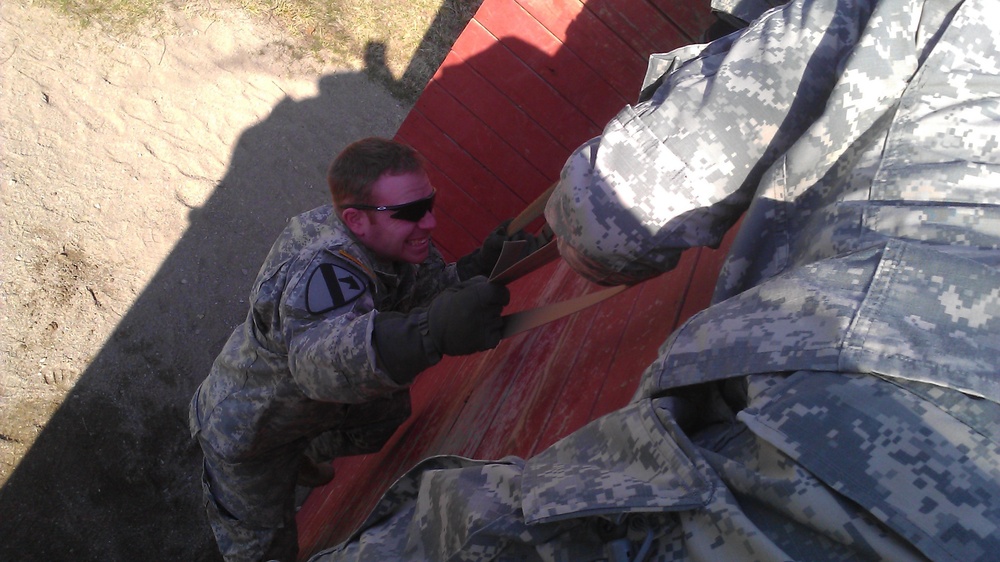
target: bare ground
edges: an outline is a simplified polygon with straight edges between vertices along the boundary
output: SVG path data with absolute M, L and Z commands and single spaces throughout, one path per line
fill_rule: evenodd
M 217 1 L 200 0 L 169 11 L 168 24 L 122 41 L 20 0 L 3 1 L 0 16 L 0 379 L 0 560 L 218 560 L 202 511 L 199 488 L 200 459 L 187 430 L 187 402 L 231 330 L 245 315 L 245 296 L 267 250 L 289 216 L 327 202 L 323 176 L 330 158 L 351 140 L 368 135 L 392 136 L 409 107 L 367 79 L 364 68 L 329 68 L 297 55 L 276 27 Z

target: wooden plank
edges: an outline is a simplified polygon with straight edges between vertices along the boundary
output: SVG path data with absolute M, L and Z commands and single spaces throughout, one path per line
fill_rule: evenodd
M 474 454 L 481 458 L 496 458 L 511 454 L 522 456 L 529 455 L 546 420 L 553 399 L 564 386 L 566 380 L 571 374 L 558 351 L 561 347 L 579 349 L 579 342 L 567 340 L 567 334 L 581 318 L 573 315 L 518 336 L 529 340 L 521 352 L 521 363 L 515 377 L 494 397 L 501 405 L 484 432 Z M 544 283 L 544 291 L 532 306 L 539 306 L 561 301 L 588 293 L 598 288 L 590 284 L 567 267 L 557 265 L 551 274 L 547 269 L 535 273 Z
M 544 175 L 476 116 L 460 103 L 438 84 L 432 81 L 425 89 L 415 107 L 422 114 L 487 170 L 524 202 L 528 202 L 551 184 L 551 176 Z
M 572 150 L 601 132 L 604 122 L 600 126 L 576 109 L 553 86 L 549 84 L 506 46 L 502 44 L 477 21 L 473 19 L 453 47 L 453 51 L 472 68 L 503 93 L 558 141 L 565 149 Z
M 606 80 L 623 99 L 631 101 L 637 97 L 642 79 L 645 73 L 647 57 L 641 55 L 611 30 L 604 22 L 577 0 L 518 0 L 518 4 L 561 42 L 564 48 L 574 53 L 597 74 Z
M 505 395 L 504 390 L 512 385 L 521 372 L 525 350 L 530 347 L 531 338 L 514 338 L 495 350 L 499 352 L 491 354 L 492 362 L 473 374 L 477 384 L 456 417 L 450 432 L 441 443 L 441 449 L 463 456 L 474 456 L 496 415 L 504 407 L 504 401 L 496 399 Z
M 579 357 L 583 354 L 590 335 L 598 327 L 594 324 L 600 320 L 600 304 L 578 313 L 568 320 L 559 344 L 549 351 L 551 357 L 546 368 L 552 371 L 545 386 L 539 385 L 535 398 L 522 413 L 522 420 L 510 434 L 509 442 L 520 444 L 519 455 L 530 458 L 548 445 L 547 435 L 554 418 L 558 415 L 559 405 L 570 402 L 576 407 L 584 406 L 588 412 L 593 391 L 586 384 L 577 365 Z M 556 437 L 563 437 L 567 432 Z
M 485 2 L 476 14 L 475 20 L 480 23 L 529 67 L 555 88 L 571 104 L 595 123 L 603 124 L 610 120 L 628 100 L 613 89 L 604 78 L 596 73 L 574 53 L 567 49 L 542 25 L 514 2 Z
M 431 454 L 460 453 L 469 449 L 474 441 L 468 438 L 462 439 L 455 436 L 471 434 L 455 430 L 462 412 L 473 395 L 480 391 L 491 365 L 495 365 L 499 358 L 519 356 L 510 349 L 518 344 L 506 340 L 495 350 L 463 357 L 446 357 L 440 364 L 420 375 L 411 390 L 415 412 L 405 430 L 421 438 L 401 440 L 402 446 L 395 447 L 391 452 L 383 452 L 402 460 L 402 466 L 410 465 Z M 540 291 L 536 287 L 545 286 L 550 276 L 538 271 L 539 277 L 532 282 L 526 283 L 520 281 L 512 284 L 512 301 L 505 311 L 509 312 L 537 306 Z
M 338 474 L 331 483 L 324 487 L 315 489 L 297 515 L 301 556 L 306 556 L 321 549 L 345 540 L 352 530 L 361 524 L 387 488 L 418 461 L 428 456 L 442 452 L 431 444 L 435 434 L 446 433 L 455 416 L 449 409 L 463 402 L 461 392 L 453 392 L 455 383 L 478 369 L 478 359 L 473 359 L 471 369 L 468 358 L 446 357 L 438 366 L 421 374 L 411 389 L 413 413 L 378 454 L 341 458 L 333 461 Z M 441 389 L 449 389 L 448 396 L 441 397 Z
M 475 199 L 461 186 L 455 183 L 441 168 L 436 160 L 428 158 L 425 169 L 432 184 L 438 192 L 435 205 L 435 216 L 442 212 L 455 219 L 469 236 L 469 241 L 477 245 L 488 234 L 492 231 L 489 224 L 500 220 L 491 209 Z M 512 197 L 509 207 L 514 208 L 520 205 L 519 199 Z M 396 135 L 398 140 L 409 142 L 406 138 Z M 408 138 L 415 138 L 412 134 Z
M 579 335 L 577 347 L 579 352 L 567 368 L 573 375 L 566 385 L 565 390 L 552 398 L 548 419 L 539 431 L 532 448 L 534 453 L 540 451 L 581 427 L 593 419 L 592 413 L 601 389 L 605 385 L 615 359 L 615 350 L 619 347 L 628 318 L 634 309 L 636 292 L 629 290 L 579 314 L 593 317 L 589 329 L 582 333 L 572 331 L 569 337 Z
M 451 381 L 448 391 L 450 399 L 437 406 L 441 415 L 440 430 L 422 440 L 429 451 L 469 455 L 479 442 L 482 426 L 488 424 L 498 404 L 494 396 L 484 395 L 484 388 L 503 388 L 504 382 L 497 379 L 516 376 L 525 338 L 514 338 L 503 342 L 494 350 L 472 356 L 476 362 L 464 364 L 460 376 Z M 538 279 L 526 282 L 522 280 L 511 285 L 512 303 L 505 309 L 506 313 L 534 306 L 540 292 L 532 287 L 543 287 L 548 276 L 540 275 Z M 467 420 L 466 416 L 471 416 L 471 421 Z
M 476 116 L 489 128 L 526 159 L 550 181 L 555 181 L 570 151 L 512 100 L 476 71 L 455 53 L 451 52 L 435 75 L 433 80 Z
M 695 40 L 690 33 L 683 31 L 660 10 L 646 1 L 637 2 L 633 0 L 588 0 L 586 7 L 607 25 L 620 38 L 641 56 L 647 59 L 650 54 L 668 51 L 681 46 L 689 44 Z
M 412 111 L 401 126 L 396 136 L 415 147 L 456 187 L 467 194 L 471 200 L 485 211 L 486 215 L 477 212 L 467 216 L 465 222 L 473 228 L 482 228 L 483 223 L 493 225 L 508 217 L 516 215 L 525 205 L 525 201 L 512 192 L 491 173 L 474 160 L 458 145 L 418 111 Z
M 436 226 L 432 232 L 432 237 L 435 245 L 442 254 L 446 261 L 453 261 L 475 249 L 480 244 L 479 240 L 467 231 L 465 227 L 466 221 L 454 218 L 463 216 L 460 209 L 451 208 L 449 213 L 448 205 L 435 205 L 434 215 Z M 453 188 L 439 189 L 439 199 L 446 203 L 460 196 L 458 189 Z M 428 175 L 433 183 L 433 176 L 428 169 Z
M 420 417 L 414 420 L 414 428 L 419 437 L 410 441 L 408 447 L 400 450 L 400 454 L 407 459 L 408 464 L 412 464 L 429 455 L 455 453 L 458 449 L 447 445 L 452 438 L 455 421 L 466 402 L 479 384 L 482 369 L 502 353 L 493 350 L 466 357 L 448 357 L 434 369 L 431 377 L 421 376 L 414 388 L 421 393 L 421 400 L 424 405 Z
M 438 365 L 419 376 L 411 391 L 415 407 L 414 424 L 422 438 L 413 441 L 413 451 L 402 452 L 416 461 L 428 454 L 453 453 L 468 448 L 468 442 L 456 438 L 453 429 L 471 395 L 482 385 L 483 373 L 501 357 L 511 355 L 511 348 L 517 344 L 506 340 L 497 349 L 483 353 L 462 357 L 447 357 Z M 511 284 L 512 301 L 505 310 L 506 313 L 536 306 L 540 292 L 537 288 L 544 286 L 549 276 L 542 273 L 534 280 L 526 282 L 522 280 Z
M 679 314 L 687 295 L 696 262 L 696 258 L 686 251 L 674 270 L 655 279 L 649 280 L 635 288 L 640 290 L 634 309 L 624 329 L 621 343 L 615 351 L 615 359 L 606 383 L 602 388 L 590 416 L 592 420 L 626 405 L 633 395 L 642 372 L 655 360 L 660 345 L 677 325 Z

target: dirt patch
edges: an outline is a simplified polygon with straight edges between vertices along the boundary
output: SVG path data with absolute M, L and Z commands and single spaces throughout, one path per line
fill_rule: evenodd
M 409 107 L 369 80 L 374 69 L 321 66 L 295 52 L 276 27 L 216 1 L 170 8 L 168 25 L 122 41 L 77 25 L 40 7 L 5 1 L 0 12 L 0 122 L 0 210 L 0 512 L 0 560 L 218 560 L 203 514 L 199 489 L 199 454 L 187 435 L 187 403 L 232 329 L 245 315 L 245 296 L 262 259 L 289 216 L 327 202 L 323 176 L 330 158 L 351 140 L 368 135 L 392 136 Z

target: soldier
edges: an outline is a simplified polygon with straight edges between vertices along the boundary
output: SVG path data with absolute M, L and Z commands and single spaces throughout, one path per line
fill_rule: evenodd
M 563 256 L 576 270 L 597 283 L 630 285 L 672 269 L 685 248 L 716 245 L 741 215 L 743 221 L 717 285 L 713 304 L 673 333 L 646 371 L 631 404 L 592 423 L 532 458 L 474 462 L 445 457 L 425 461 L 395 484 L 357 535 L 314 560 L 859 560 L 989 560 L 1000 552 L 1000 275 L 1000 35 L 1000 4 L 992 0 L 797 0 L 762 15 L 741 32 L 652 59 L 640 104 L 623 109 L 601 134 L 571 155 L 545 212 Z
M 389 140 L 369 137 L 349 145 L 333 162 L 327 178 L 334 202 L 295 217 L 274 244 L 254 283 L 247 320 L 236 328 L 191 402 L 190 428 L 204 452 L 203 484 L 208 517 L 226 560 L 295 560 L 298 546 L 294 515 L 295 484 L 317 486 L 333 478 L 330 458 L 378 451 L 410 413 L 408 387 L 418 374 L 445 356 L 470 354 L 497 346 L 502 332 L 501 309 L 510 300 L 506 287 L 485 281 L 507 239 L 533 239 L 521 232 L 509 238 L 503 225 L 488 237 L 482 248 L 447 266 L 431 241 L 435 192 L 425 173 L 421 158 L 411 147 Z

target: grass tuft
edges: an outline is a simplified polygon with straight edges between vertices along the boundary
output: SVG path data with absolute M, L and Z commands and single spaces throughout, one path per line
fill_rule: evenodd
M 46 0 L 46 3 L 61 12 L 75 19 L 84 27 L 98 25 L 115 35 L 127 35 L 132 33 L 136 28 L 158 19 L 162 12 L 162 0 Z
M 372 79 L 381 83 L 397 98 L 413 103 L 446 55 L 449 49 L 481 4 L 483 0 L 412 0 L 405 2 L 393 0 L 231 0 L 253 17 L 280 25 L 286 32 L 290 46 L 321 62 L 364 67 Z M 127 37 L 144 27 L 163 25 L 165 0 L 41 0 L 87 27 L 96 25 L 114 37 Z

